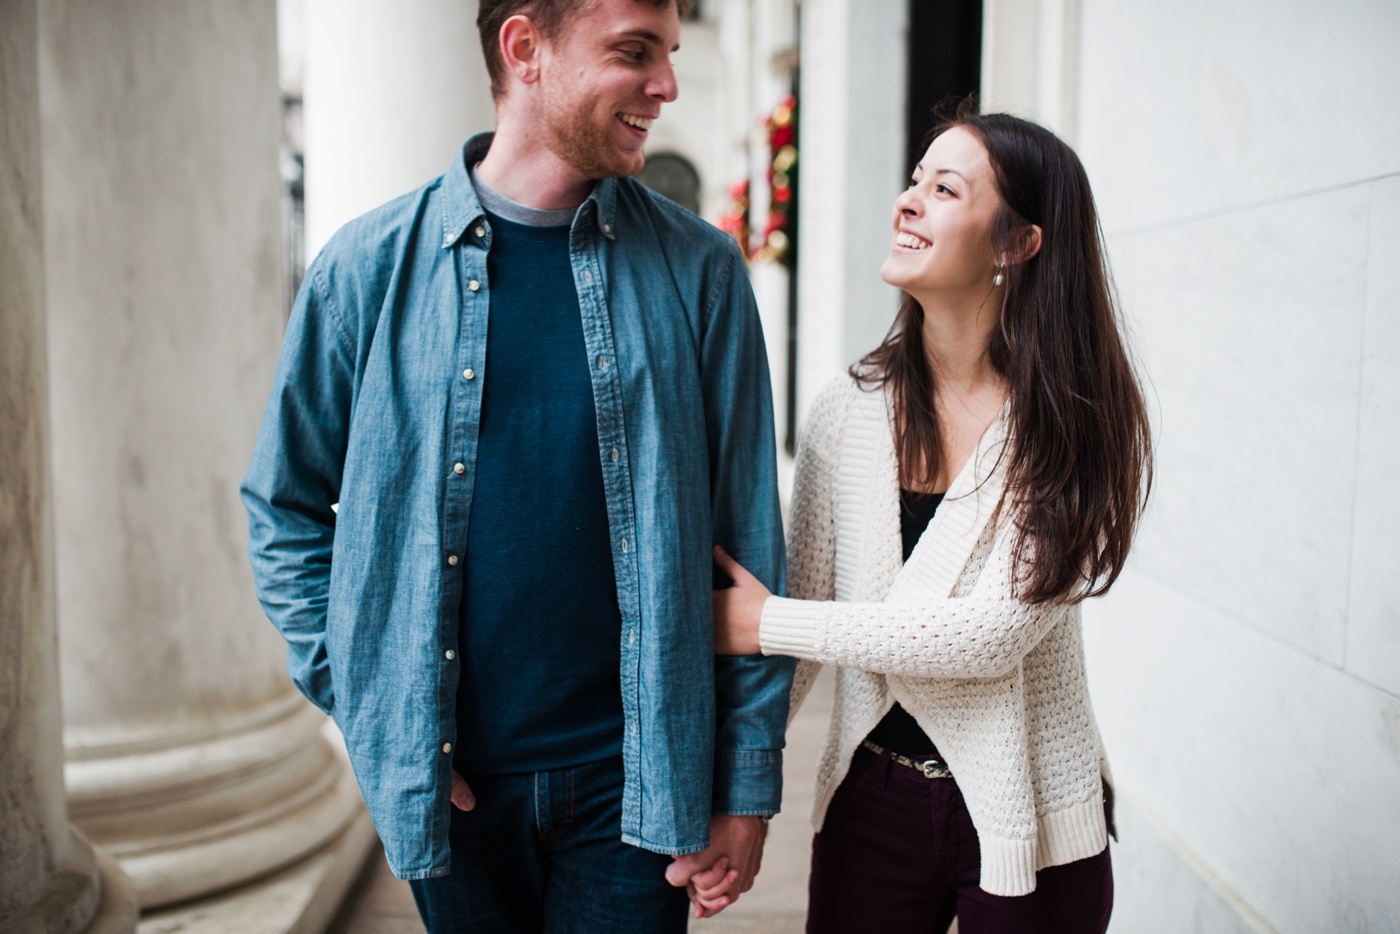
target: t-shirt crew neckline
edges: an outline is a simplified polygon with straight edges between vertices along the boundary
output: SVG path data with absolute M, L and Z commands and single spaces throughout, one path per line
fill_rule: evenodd
M 479 163 L 469 168 L 469 175 L 481 206 L 488 213 L 516 224 L 531 227 L 570 227 L 579 208 L 541 209 L 519 203 L 501 194 L 482 181 L 478 174 Z

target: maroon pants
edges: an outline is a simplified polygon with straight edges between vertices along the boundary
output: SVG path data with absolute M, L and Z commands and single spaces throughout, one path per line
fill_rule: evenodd
M 887 931 L 905 934 L 943 934 L 956 916 L 960 934 L 1103 934 L 1107 928 L 1114 895 L 1108 848 L 1094 857 L 1038 871 L 1035 892 L 1021 897 L 992 896 L 978 887 L 980 855 L 977 837 L 962 796 L 954 779 L 926 779 L 922 774 L 861 748 L 827 810 L 822 831 L 814 837 L 807 926 L 807 934 L 848 934 L 865 931 Z

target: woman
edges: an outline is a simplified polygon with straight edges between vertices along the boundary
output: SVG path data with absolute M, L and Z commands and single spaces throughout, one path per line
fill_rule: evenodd
M 715 555 L 736 585 L 715 595 L 718 652 L 784 654 L 800 657 L 792 709 L 802 701 L 820 664 L 837 665 L 834 712 L 818 770 L 808 932 L 943 931 L 956 915 L 960 932 L 1103 932 L 1112 906 L 1109 773 L 1086 689 L 1078 603 L 1107 590 L 1122 568 L 1150 484 L 1151 448 L 1144 401 L 1122 341 L 1088 181 L 1076 155 L 1049 131 L 1018 118 L 963 111 L 940 128 L 895 206 L 891 248 L 881 276 L 906 294 L 894 326 L 882 344 L 819 395 L 803 430 L 791 511 L 790 599 L 778 598 L 720 551 Z

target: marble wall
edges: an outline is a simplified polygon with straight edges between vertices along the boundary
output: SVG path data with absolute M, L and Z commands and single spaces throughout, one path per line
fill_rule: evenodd
M 1112 0 L 1083 0 L 1080 16 L 1075 137 L 1096 191 L 1126 313 L 1146 374 L 1159 445 L 1157 487 L 1128 575 L 1086 614 L 1094 699 L 1119 779 L 1139 817 L 1127 832 L 1156 835 L 1250 928 L 1285 932 L 1393 930 L 1400 926 L 1400 849 L 1400 576 L 1395 573 L 1400 506 L 1391 459 L 1400 449 L 1400 116 L 1400 6 L 1379 0 L 1336 5 L 1310 1 L 1143 4 Z M 1177 898 L 1146 863 L 1124 863 L 1120 910 L 1136 931 L 1216 930 L 1189 926 L 1203 899 Z M 1139 839 L 1123 849 L 1147 854 Z

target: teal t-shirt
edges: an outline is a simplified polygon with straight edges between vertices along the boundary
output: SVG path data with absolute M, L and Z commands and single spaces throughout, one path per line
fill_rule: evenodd
M 621 754 L 623 728 L 619 667 L 621 630 L 593 396 L 579 306 L 569 255 L 569 227 L 523 224 L 489 211 L 488 196 L 482 198 L 493 234 L 487 264 L 490 297 L 477 458 L 460 611 L 462 669 L 457 698 L 458 741 L 453 760 L 460 772 L 525 772 L 565 767 Z

